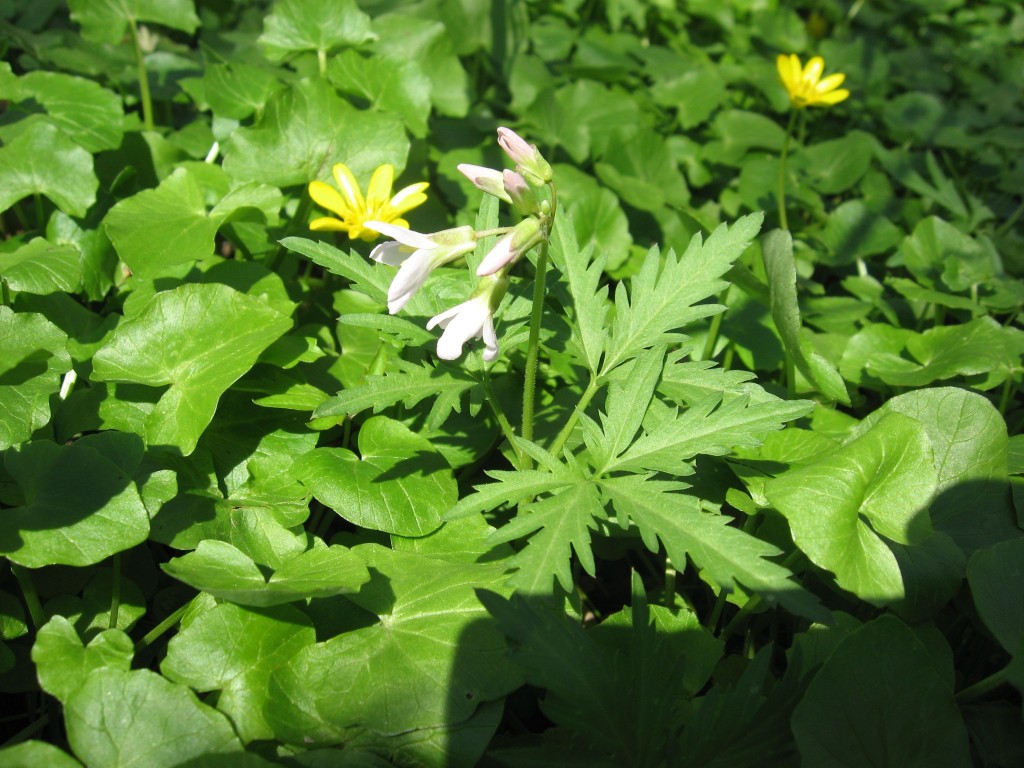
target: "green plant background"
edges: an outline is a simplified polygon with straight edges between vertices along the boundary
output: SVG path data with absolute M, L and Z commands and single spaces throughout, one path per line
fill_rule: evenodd
M 1022 366 L 1024 285 L 1024 11 L 1015 0 L 690 0 L 686 1 L 340 0 L 0 0 L 0 556 L 0 763 L 12 766 L 868 766 L 1013 766 L 1024 764 L 1024 535 Z M 390 268 L 368 261 L 366 244 L 307 229 L 316 212 L 305 187 L 344 161 L 364 186 L 378 165 L 394 164 L 399 185 L 429 180 L 429 202 L 407 216 L 420 233 L 466 224 L 486 229 L 513 221 L 457 172 L 459 162 L 504 168 L 493 130 L 510 125 L 552 161 L 561 207 L 550 244 L 534 440 L 509 439 L 499 420 L 518 422 L 536 256 L 525 260 L 498 315 L 502 357 L 486 369 L 476 348 L 455 364 L 437 362 L 424 320 L 467 298 L 473 280 L 460 265 L 438 270 L 398 317 L 385 314 Z M 774 60 L 793 51 L 845 74 L 849 100 L 803 111 L 780 169 L 790 106 Z M 779 228 L 779 172 L 784 175 L 788 232 Z

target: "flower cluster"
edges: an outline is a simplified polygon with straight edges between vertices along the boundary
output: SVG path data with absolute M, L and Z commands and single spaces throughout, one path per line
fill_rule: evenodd
M 457 167 L 478 189 L 512 205 L 524 217 L 516 226 L 481 232 L 467 226 L 426 234 L 413 232 L 396 221 L 366 220 L 361 226 L 392 239 L 374 248 L 370 255 L 373 261 L 399 267 L 387 294 L 389 313 L 394 314 L 401 310 L 416 291 L 422 287 L 433 270 L 458 259 L 475 249 L 478 239 L 497 234 L 502 235 L 477 268 L 477 285 L 468 300 L 429 319 L 427 330 L 439 326 L 444 330 L 437 344 L 437 356 L 448 361 L 461 357 L 465 343 L 479 337 L 484 343 L 483 360 L 490 361 L 498 356 L 498 344 L 493 317 L 507 290 L 510 270 L 529 250 L 547 240 L 551 230 L 555 209 L 551 167 L 536 148 L 507 128 L 498 128 L 498 143 L 516 164 L 516 169 L 503 171 L 466 164 Z

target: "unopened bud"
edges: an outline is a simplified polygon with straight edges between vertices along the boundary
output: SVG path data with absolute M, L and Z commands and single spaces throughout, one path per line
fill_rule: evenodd
M 541 186 L 552 180 L 552 168 L 543 157 L 536 146 L 528 143 L 512 130 L 504 127 L 498 127 L 498 143 L 506 153 L 517 165 L 517 171 L 532 185 Z

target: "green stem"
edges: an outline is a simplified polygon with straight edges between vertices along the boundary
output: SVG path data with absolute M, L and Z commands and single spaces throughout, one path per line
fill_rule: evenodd
M 1016 387 L 1016 382 L 1011 372 L 1004 384 L 1001 396 L 999 409 L 1004 418 L 1009 408 L 1012 397 Z
M 11 564 L 11 570 L 19 585 L 34 628 L 38 629 L 47 621 L 35 588 L 28 570 L 19 565 Z
M 789 122 L 787 127 L 780 158 L 780 163 L 778 185 L 778 204 L 780 229 L 789 230 L 786 212 L 786 167 L 790 142 L 798 110 L 791 110 Z
M 712 319 L 708 335 L 701 358 L 702 361 L 712 359 L 723 319 L 725 313 L 724 311 L 715 315 Z M 719 304 L 726 305 L 728 295 L 732 285 L 729 285 L 719 298 Z
M 785 375 L 788 399 L 794 399 L 796 392 L 795 369 L 794 359 L 792 354 L 789 350 L 785 350 Z
M 964 704 L 969 703 L 981 698 L 993 690 L 1007 682 L 1008 666 L 962 690 L 955 694 L 955 699 L 958 704 Z
M 181 606 L 161 622 L 152 630 L 136 643 L 135 649 L 136 653 L 151 645 L 157 640 L 166 632 L 178 623 L 192 604 L 198 598 L 194 598 Z
M 665 578 L 664 601 L 665 606 L 671 609 L 675 604 L 675 592 L 677 575 L 677 571 L 670 559 L 666 557 L 665 568 Z
M 534 420 L 536 385 L 536 376 L 539 354 L 539 338 L 540 334 L 548 256 L 548 240 L 542 242 L 537 260 L 526 363 L 524 377 L 522 421 L 522 435 L 524 439 L 532 441 L 534 432 Z M 523 467 L 529 469 L 532 464 L 530 457 L 524 457 Z
M 317 50 L 318 63 L 319 67 L 319 73 L 322 78 L 326 75 L 327 65 L 327 61 L 326 50 L 321 48 Z
M 500 403 L 494 394 L 490 379 L 488 366 L 484 365 L 483 370 L 483 384 L 485 396 L 495 416 L 506 439 L 509 443 L 515 453 L 518 463 L 522 465 L 523 455 L 516 446 L 513 438 L 515 437 L 514 429 L 508 419 Z
M 140 92 L 140 98 L 143 115 L 143 124 L 146 131 L 153 131 L 155 126 L 152 101 L 145 62 L 145 57 L 140 44 L 137 26 L 133 18 L 129 18 L 129 25 L 136 54 Z
M 312 206 L 312 200 L 309 195 L 307 187 L 303 192 L 291 222 L 289 229 L 288 235 L 294 235 L 298 233 L 300 229 L 305 226 Z M 270 255 L 267 259 L 264 265 L 270 272 L 275 272 L 279 266 L 286 250 L 284 247 L 279 245 Z
M 571 434 L 580 416 L 586 409 L 592 399 L 598 390 L 597 377 L 592 377 L 575 408 L 564 426 L 548 449 L 551 454 L 557 457 L 559 453 Z
M 37 227 L 40 234 L 44 233 L 46 228 L 45 215 L 41 192 L 35 192 L 33 196 L 34 198 L 34 202 Z
M 1022 202 L 1004 222 L 994 231 L 994 237 L 999 238 L 1006 234 L 1009 230 L 1024 213 L 1024 202 Z
M 43 715 L 1 744 L 0 748 L 4 748 L 16 745 L 27 740 L 38 732 L 43 730 L 50 721 L 50 717 L 48 713 Z
M 117 627 L 118 614 L 119 614 L 121 578 L 121 560 L 120 553 L 115 553 L 112 557 L 112 587 L 110 616 L 108 622 L 108 628 L 113 629 Z

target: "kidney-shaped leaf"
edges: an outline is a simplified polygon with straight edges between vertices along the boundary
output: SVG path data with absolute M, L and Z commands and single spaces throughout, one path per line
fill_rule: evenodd
M 231 544 L 216 540 L 204 540 L 193 552 L 172 560 L 161 566 L 167 573 L 197 589 L 208 592 L 216 597 L 244 605 L 259 606 L 272 606 L 313 597 L 323 597 L 354 592 L 369 579 L 369 574 L 359 559 L 342 546 L 315 547 L 292 558 L 274 572 L 268 580 L 253 560 Z
M 1012 654 L 1020 650 L 1024 634 L 1024 602 L 1020 599 L 1024 591 L 1024 539 L 1016 538 L 977 552 L 971 557 L 967 567 L 967 575 L 975 605 L 983 621 L 1003 647 Z
M 99 183 L 95 174 L 92 156 L 53 125 L 44 121 L 39 121 L 0 149 L 0 211 L 4 211 L 23 198 L 38 193 L 46 196 L 62 211 L 72 216 L 83 217 L 94 202 Z
M 101 668 L 91 673 L 84 684 L 69 697 L 64 709 L 69 744 L 86 765 L 119 768 L 144 765 L 148 768 L 168 768 L 190 764 L 190 760 L 209 755 L 224 756 L 241 751 L 241 743 L 225 716 L 199 701 L 191 690 L 171 682 L 149 670 L 122 671 Z
M 492 565 L 457 563 L 405 552 L 393 551 L 377 545 L 361 545 L 354 550 L 374 573 L 374 578 L 350 600 L 381 617 L 377 624 L 338 635 L 326 642 L 308 645 L 271 676 L 270 697 L 264 712 L 279 739 L 300 745 L 337 743 L 362 730 L 378 734 L 398 734 L 466 722 L 481 703 L 502 697 L 521 683 L 506 656 L 505 642 L 475 595 L 477 587 L 502 591 L 503 569 Z
M 906 768 L 961 768 L 971 765 L 966 728 L 954 700 L 950 683 L 953 673 L 940 668 L 927 647 L 914 632 L 895 617 L 884 615 L 850 634 L 837 647 L 813 679 L 792 717 L 792 728 L 805 766 L 850 766 L 885 765 Z
M 239 292 L 220 284 L 187 284 L 154 296 L 138 314 L 118 326 L 94 357 L 94 378 L 104 381 L 131 382 L 155 387 L 170 385 L 145 421 L 147 444 L 176 446 L 186 455 L 193 451 L 200 436 L 211 420 L 222 393 L 254 365 L 260 353 L 291 327 L 291 321 L 262 300 Z
M 198 27 L 200 22 L 195 12 L 193 0 L 69 0 L 72 20 L 81 25 L 83 37 L 94 42 L 118 44 L 124 36 L 130 22 L 149 22 L 190 33 Z
M 315 631 L 305 615 L 293 607 L 282 606 L 257 612 L 228 603 L 222 603 L 198 617 L 170 641 L 160 669 L 168 678 L 202 692 L 220 690 L 216 707 L 230 717 L 243 740 L 271 739 L 274 735 L 262 716 L 270 673 L 302 648 L 315 642 Z
M 56 615 L 40 629 L 32 649 L 32 660 L 36 667 L 41 687 L 61 701 L 66 701 L 70 694 L 85 682 L 90 672 L 96 669 L 111 669 L 125 671 L 129 669 L 134 651 L 133 643 L 127 634 L 119 629 L 107 629 L 96 636 L 84 647 L 77 631 L 70 621 L 62 615 Z
M 37 440 L 7 454 L 6 469 L 21 490 L 25 504 L 0 512 L 0 551 L 14 561 L 33 568 L 56 564 L 80 566 L 91 565 L 144 541 L 149 533 L 149 516 L 130 474 L 135 468 L 122 466 L 107 455 L 82 442 L 65 446 Z
M 318 448 L 299 458 L 292 466 L 292 473 L 302 481 L 320 502 L 330 507 L 347 520 L 365 528 L 406 536 L 423 536 L 439 528 L 442 522 L 441 516 L 457 501 L 457 488 L 452 471 L 443 457 L 426 439 L 414 433 L 401 423 L 379 415 L 367 420 L 359 431 L 358 444 L 361 457 L 343 448 Z
M 834 573 L 839 585 L 869 602 L 881 605 L 903 598 L 904 589 L 896 558 L 879 535 L 905 545 L 921 543 L 931 531 L 927 508 L 936 490 L 937 478 L 927 434 L 919 422 L 900 414 L 891 414 L 880 420 L 870 431 L 817 462 L 788 471 L 766 484 L 766 493 L 773 505 L 788 519 L 794 541 L 815 564 Z

